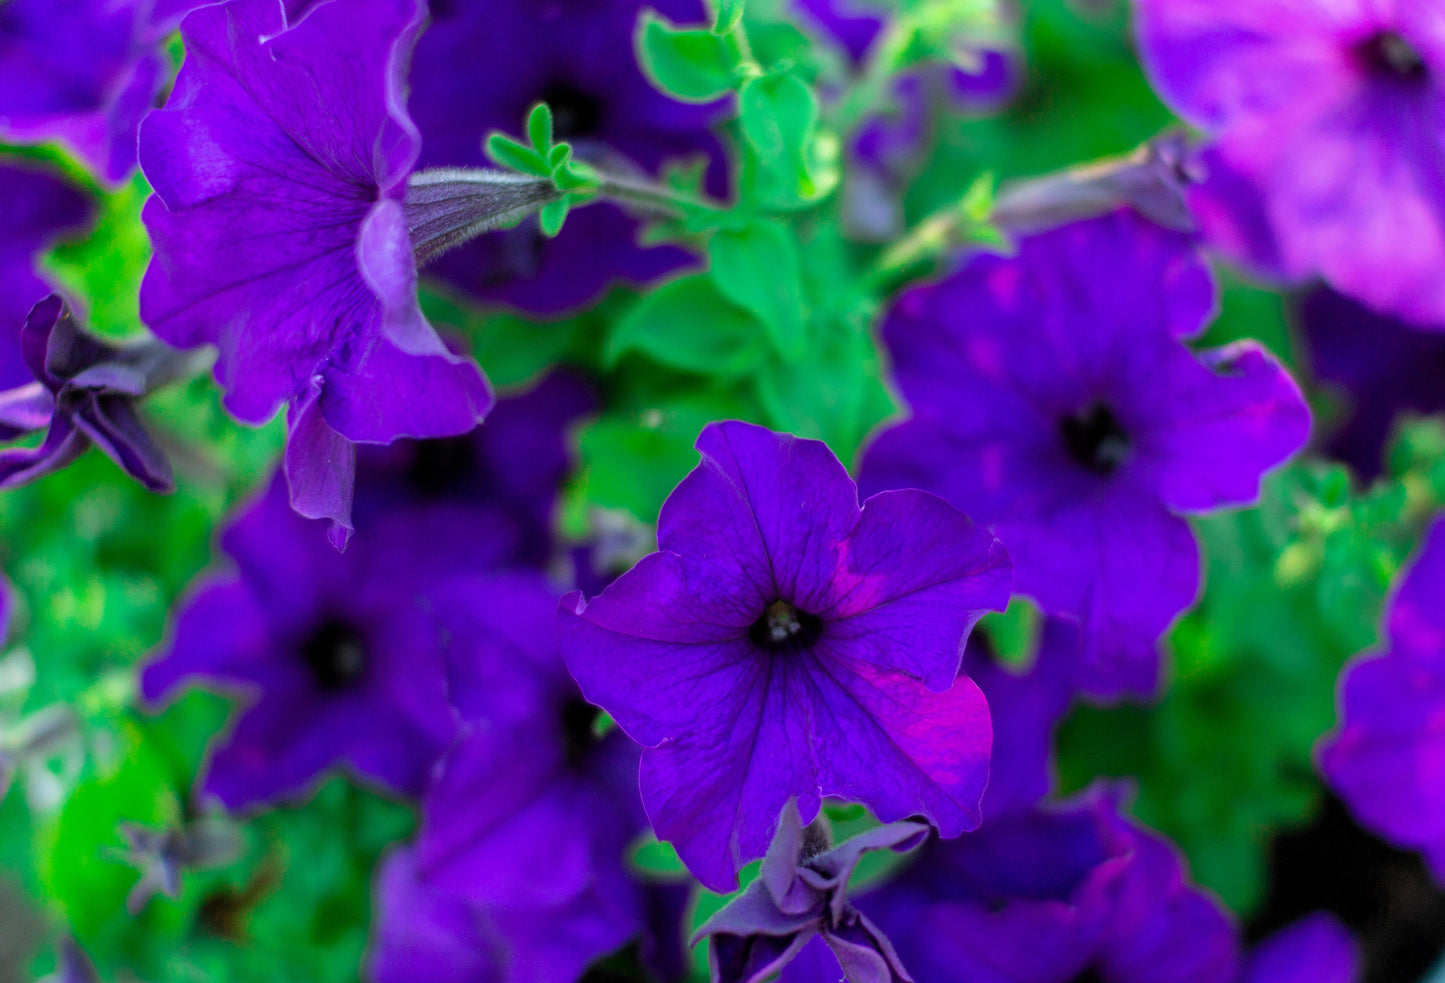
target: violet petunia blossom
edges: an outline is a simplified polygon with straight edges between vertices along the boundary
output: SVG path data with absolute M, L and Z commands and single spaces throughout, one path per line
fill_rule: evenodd
M 417 958 L 428 959 L 428 979 L 525 983 L 575 979 L 588 963 L 623 944 L 643 928 L 643 887 L 628 880 L 624 866 L 625 846 L 646 827 L 636 789 L 638 748 L 617 729 L 599 737 L 595 725 L 600 711 L 584 702 L 558 654 L 553 629 L 558 598 L 536 574 L 453 580 L 432 595 L 435 617 L 450 641 L 446 653 L 450 697 L 463 723 L 459 739 L 437 766 L 423 802 L 421 830 L 416 845 L 390 859 L 378 885 L 379 927 L 368 964 L 374 983 L 419 979 Z
M 1445 40 L 1438 3 L 1361 0 L 1255 0 L 1249 3 L 1219 3 L 1214 0 L 1136 0 L 1138 38 L 1147 71 L 1164 100 L 1184 119 L 1213 135 L 1221 165 L 1255 196 L 1278 248 L 1283 271 L 1293 276 L 1320 275 L 1334 287 L 1375 307 L 1425 325 L 1445 326 L 1445 196 L 1438 164 L 1445 151 Z
M 1436 879 L 1445 884 L 1445 746 L 1438 723 L 1445 709 L 1445 544 L 1445 520 L 1437 519 L 1390 601 L 1385 628 L 1389 643 L 1385 653 L 1364 659 L 1346 670 L 1341 687 L 1341 717 L 1339 729 L 1323 750 L 1320 764 L 1326 780 L 1364 826 L 1393 843 L 1422 851 Z
M 504 548 L 507 536 L 457 538 L 445 510 L 399 511 L 344 555 L 334 550 L 288 507 L 285 486 L 279 481 L 224 532 L 221 543 L 237 571 L 207 577 L 181 607 L 165 650 L 141 673 L 141 694 L 153 705 L 189 682 L 236 695 L 243 704 L 227 734 L 213 747 L 200 789 L 233 810 L 304 794 L 327 768 L 344 764 L 354 773 L 392 791 L 419 795 L 435 762 L 455 739 L 458 724 L 449 702 L 443 654 L 447 638 L 432 616 L 428 591 L 456 571 L 472 571 L 485 551 Z
M 702 24 L 711 16 L 702 0 L 489 0 L 440 0 L 431 4 L 432 22 L 419 44 L 412 70 L 411 110 L 424 140 L 422 163 L 429 167 L 479 166 L 487 163 L 481 147 L 489 131 L 519 132 L 532 105 L 542 99 L 552 107 L 557 138 L 571 142 L 578 157 L 616 170 L 656 172 L 664 161 L 704 156 L 711 164 L 710 190 L 719 195 L 724 154 L 709 125 L 719 120 L 718 105 L 683 105 L 652 87 L 635 61 L 633 39 L 640 13 L 649 8 L 678 24 Z M 645 247 L 637 242 L 639 223 L 614 204 L 600 204 L 572 213 L 558 238 L 546 240 L 533 223 L 479 239 L 442 257 L 429 271 L 479 298 L 550 316 L 594 302 L 614 280 L 644 285 L 694 260 L 674 246 Z
M 436 504 L 465 506 L 486 523 L 488 513 L 498 513 L 516 532 L 516 550 L 509 562 L 538 569 L 552 560 L 555 550 L 552 533 L 553 515 L 565 480 L 575 465 L 567 431 L 596 406 L 595 398 L 582 379 L 563 373 L 553 373 L 526 392 L 500 399 L 482 426 L 459 436 L 426 440 L 402 440 L 385 447 L 364 447 L 358 454 L 355 520 L 363 535 L 370 522 L 381 521 L 396 508 Z
M 0 449 L 0 488 L 17 486 L 65 467 L 92 446 L 99 447 L 131 476 L 153 491 L 173 490 L 172 467 L 161 448 L 142 423 L 136 406 L 147 394 L 184 374 L 191 358 L 152 340 L 115 344 L 84 332 L 76 323 L 63 298 L 53 294 L 34 306 L 21 333 L 21 349 L 35 382 L 0 393 L 0 440 L 9 441 L 44 429 L 45 437 L 38 445 Z
M 918 847 L 932 832 L 927 823 L 903 822 L 877 827 L 833 847 L 825 820 L 802 825 L 795 801 L 790 799 L 783 809 L 757 879 L 699 928 L 693 940 L 710 940 L 709 961 L 713 983 L 761 983 L 793 960 L 815 938 L 831 949 L 848 983 L 911 983 L 911 977 L 888 940 L 867 915 L 852 906 L 848 896 L 849 879 L 865 853 L 884 849 L 905 852 Z
M 18 340 L 31 308 L 53 290 L 37 273 L 39 254 L 65 233 L 79 229 L 90 221 L 93 209 L 87 197 L 70 184 L 25 160 L 0 159 L 0 213 L 7 217 L 0 235 L 0 390 L 29 383 L 33 377 L 25 363 Z
M 1187 238 L 1123 211 L 1023 239 L 1016 257 L 979 257 L 938 282 L 910 290 L 895 303 L 883 328 L 898 385 L 913 415 L 883 432 L 864 454 L 861 482 L 865 491 L 913 487 L 935 491 L 994 529 L 1015 559 L 1017 591 L 1035 597 L 1046 612 L 1078 619 L 1084 630 L 1084 687 L 1098 695 L 1153 691 L 1159 676 L 1158 637 L 1194 599 L 1199 585 L 1199 556 L 1189 525 L 1177 514 L 1251 502 L 1258 494 L 1261 475 L 1300 448 L 1309 434 L 1309 412 L 1297 387 L 1282 367 L 1255 343 L 1242 343 L 1196 355 L 1184 344 L 1209 318 L 1215 300 L 1212 278 Z
M 1179 855 L 1169 842 L 1120 815 L 1122 791 L 1101 785 L 1068 802 L 990 818 L 979 831 L 955 840 L 929 842 L 902 874 L 877 891 L 858 898 L 893 943 L 901 960 L 919 980 L 967 979 L 972 983 L 1075 983 L 1086 980 L 1108 983 L 1234 983 L 1240 960 L 1235 931 L 1219 903 L 1187 882 Z M 785 983 L 816 983 L 808 977 L 783 975 Z
M 1445 375 L 1445 334 L 1415 328 L 1407 323 L 1378 314 L 1340 294 L 1323 287 L 1308 293 L 1299 304 L 1299 319 L 1315 377 L 1319 382 L 1338 388 L 1343 404 L 1343 419 L 1328 434 L 1325 449 L 1335 457 L 1348 463 L 1363 480 L 1373 480 L 1381 471 L 1384 450 L 1396 421 L 1403 412 L 1430 413 L 1445 411 L 1445 389 L 1439 382 Z
M 703 461 L 664 502 L 658 525 L 658 548 L 587 604 L 576 593 L 565 602 L 559 625 L 564 657 L 585 694 L 645 748 L 640 775 L 643 801 L 659 838 L 672 841 L 691 871 L 715 891 L 733 888 L 738 867 L 762 854 L 783 803 L 795 797 L 806 822 L 816 815 L 823 795 L 864 803 L 885 822 L 921 814 L 950 837 L 978 825 L 990 739 L 987 707 L 976 685 L 958 675 L 962 643 L 983 611 L 1006 605 L 1011 567 L 1000 543 L 936 496 L 911 490 L 874 496 L 859 509 L 856 486 L 828 447 L 740 422 L 709 424 L 696 443 Z
M 1004 665 L 994 654 L 986 636 L 980 631 L 970 636 L 961 670 L 980 687 L 989 705 L 993 729 L 993 739 L 989 782 L 982 805 L 985 818 L 1033 807 L 1051 791 L 1054 733 L 1064 718 L 1078 690 L 1080 638 L 1076 625 L 1063 619 L 1050 619 L 1043 627 L 1031 664 L 1025 669 Z
M 145 115 L 153 109 L 171 73 L 163 41 L 186 11 L 215 0 L 10 0 L 0 5 L 0 76 L 7 80 L 0 88 L 0 139 L 23 143 L 60 140 L 106 182 L 118 185 L 135 169 L 137 155 L 137 131 Z
M 1361 976 L 1362 967 L 1359 947 L 1348 930 L 1328 913 L 1317 913 L 1304 918 L 1264 939 L 1249 956 L 1239 978 L 1239 983 L 1357 983 Z
M 143 212 L 156 252 L 141 289 L 141 314 L 160 337 L 182 348 L 214 343 L 221 350 L 216 369 L 229 410 L 246 422 L 260 423 L 288 404 L 286 470 L 294 507 L 305 516 L 331 519 L 333 542 L 343 546 L 351 529 L 355 444 L 385 444 L 399 437 L 442 437 L 470 431 L 491 405 L 491 392 L 476 365 L 449 352 L 416 305 L 416 270 L 403 205 L 407 179 L 420 151 L 420 139 L 405 110 L 404 73 L 426 10 L 421 0 L 341 0 L 312 6 L 293 24 L 283 0 L 235 0 L 191 13 L 182 26 L 188 56 L 166 110 L 150 115 L 141 130 L 139 159 L 157 194 Z

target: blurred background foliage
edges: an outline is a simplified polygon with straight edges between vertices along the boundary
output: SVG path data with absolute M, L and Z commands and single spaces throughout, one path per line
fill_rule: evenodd
M 369 924 L 370 875 L 385 846 L 409 834 L 412 811 L 335 778 L 306 804 L 246 820 L 243 856 L 223 868 L 189 876 L 178 899 L 157 898 L 135 919 L 124 908 L 138 874 L 119 859 L 121 821 L 158 827 L 185 817 L 187 792 L 210 737 L 224 725 L 226 701 L 195 693 L 158 715 L 136 708 L 133 668 L 163 641 L 171 607 L 214 558 L 217 524 L 270 476 L 284 439 L 279 420 L 255 430 L 230 420 L 209 377 L 160 393 L 145 409 L 176 461 L 179 490 L 167 498 L 148 494 L 97 453 L 32 486 L 0 494 L 0 562 L 20 601 L 0 668 L 0 747 L 65 705 L 75 720 L 20 770 L 0 809 L 0 858 L 9 883 L 0 899 L 0 935 L 22 931 L 34 972 L 49 969 L 58 927 L 66 925 L 108 979 L 121 969 L 141 980 L 354 980 Z M 1170 688 L 1158 704 L 1078 709 L 1060 732 L 1061 786 L 1080 789 L 1099 774 L 1134 776 L 1138 817 L 1178 840 L 1198 878 L 1247 919 L 1266 899 L 1272 838 L 1314 817 L 1324 793 L 1312 766 L 1312 747 L 1335 723 L 1335 678 L 1347 658 L 1376 644 L 1385 593 L 1433 513 L 1445 503 L 1445 423 L 1423 418 L 1399 427 L 1383 477 L 1364 488 L 1341 466 L 1305 459 L 1272 476 L 1259 507 L 1195 520 L 1206 561 L 1206 592 L 1170 635 Z M 621 289 L 587 312 L 548 324 L 478 309 L 429 288 L 422 299 L 433 323 L 465 340 L 500 391 L 523 389 L 557 363 L 579 367 L 597 380 L 604 406 L 573 434 L 580 463 L 557 518 L 568 535 L 586 536 L 598 511 L 622 510 L 647 524 L 696 458 L 691 444 L 706 421 L 739 417 L 826 441 L 848 462 L 873 428 L 898 411 L 871 329 L 884 290 L 859 290 L 884 248 L 844 237 L 825 154 L 801 155 L 784 175 L 746 158 L 742 205 L 713 236 L 709 265 L 642 295 Z M 1002 115 L 936 119 L 905 200 L 909 227 L 957 203 L 982 176 L 998 182 L 1126 153 L 1174 123 L 1145 82 L 1128 37 L 1124 3 L 1034 0 L 1021 13 L 1025 82 Z M 53 150 L 6 148 L 6 152 L 48 158 L 97 195 L 99 217 L 92 233 L 54 249 L 45 264 L 57 282 L 82 302 L 94 330 L 117 337 L 142 332 L 135 303 L 149 248 L 138 214 L 148 192 L 142 178 L 107 194 Z M 1257 337 L 1299 373 L 1325 427 L 1339 409 L 1311 382 L 1308 353 L 1296 325 L 1296 299 L 1223 272 L 1222 312 L 1200 345 Z M 758 60 L 811 91 L 829 58 L 761 1 L 748 3 L 749 28 Z M 654 843 L 637 861 L 655 876 L 676 874 L 676 857 Z M 29 931 L 9 887 L 45 917 L 45 930 Z M 777 292 L 759 292 L 746 270 L 760 263 L 781 283 Z M 784 235 L 749 209 L 792 207 Z M 658 228 L 655 235 L 688 240 L 688 229 Z

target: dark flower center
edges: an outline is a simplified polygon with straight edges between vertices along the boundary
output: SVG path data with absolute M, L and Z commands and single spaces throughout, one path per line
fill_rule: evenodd
M 302 650 L 303 658 L 317 685 L 324 691 L 341 691 L 353 685 L 364 675 L 368 659 L 361 636 L 351 625 L 336 619 L 328 619 L 306 641 Z
M 1101 475 L 1113 474 L 1127 457 L 1130 447 L 1129 438 L 1108 406 L 1101 403 L 1063 419 L 1060 424 L 1060 433 L 1065 447 L 1072 459 L 1086 469 Z
M 598 135 L 602 127 L 604 112 L 603 102 L 564 79 L 547 84 L 540 95 L 540 99 L 548 104 L 553 114 L 554 138 L 558 140 L 577 141 Z
M 810 648 L 822 634 L 823 622 L 818 617 L 798 609 L 786 601 L 778 600 L 769 605 L 749 630 L 749 639 L 760 648 L 773 651 L 796 651 Z
M 1428 75 L 1428 69 L 1419 51 L 1406 39 L 1396 31 L 1384 30 L 1363 41 L 1358 50 L 1359 56 L 1367 68 L 1375 74 L 1411 82 L 1423 81 Z
M 1072 979 L 1069 983 L 1106 983 L 1102 974 L 1095 966 L 1090 966 Z
M 457 491 L 476 468 L 477 454 L 470 435 L 419 441 L 407 475 L 410 486 L 422 497 L 441 497 Z
M 564 756 L 569 766 L 576 768 L 583 763 L 588 753 L 597 742 L 595 727 L 597 721 L 601 714 L 601 709 L 579 698 L 570 700 L 562 707 L 561 720 L 564 738 Z

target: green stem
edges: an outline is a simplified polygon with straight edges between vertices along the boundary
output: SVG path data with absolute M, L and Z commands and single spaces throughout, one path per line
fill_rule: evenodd
M 889 25 L 881 40 L 876 42 L 864 71 L 833 111 L 833 127 L 840 136 L 845 138 L 858 128 L 885 98 L 894 74 L 915 37 L 916 27 L 908 17 L 901 17 Z
M 700 212 L 722 212 L 727 210 L 727 205 L 707 199 L 691 196 L 651 181 L 597 172 L 599 182 L 592 189 L 584 189 L 600 197 L 637 206 L 672 217 L 682 217 Z

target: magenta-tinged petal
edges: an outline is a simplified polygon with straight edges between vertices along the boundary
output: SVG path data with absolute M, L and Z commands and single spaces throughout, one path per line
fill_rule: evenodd
M 818 614 L 829 617 L 828 639 L 849 639 L 851 657 L 902 671 L 923 681 L 929 688 L 940 692 L 952 686 L 958 674 L 963 642 L 985 610 L 1002 611 L 1008 603 L 1013 568 L 1000 541 L 937 496 L 913 491 L 877 494 L 864 504 L 861 518 L 846 540 L 832 584 L 833 603 Z M 896 555 L 901 542 L 918 552 L 914 562 L 899 566 Z
M 996 542 L 936 497 L 912 492 L 883 496 L 858 509 L 855 486 L 826 446 L 739 423 L 711 424 L 697 441 L 703 460 L 667 501 L 659 527 L 659 547 L 587 605 L 578 594 L 565 600 L 558 621 L 562 653 L 585 695 L 645 747 L 641 776 L 643 800 L 658 836 L 674 841 L 681 857 L 705 884 L 721 890 L 736 884 L 736 870 L 766 848 L 778 810 L 792 798 L 806 820 L 816 814 L 822 794 L 853 796 L 887 818 L 921 813 L 952 836 L 975 823 L 986 770 L 989 727 L 984 700 L 966 679 L 937 695 L 919 680 L 946 687 L 956 676 L 964 635 L 986 605 L 1002 606 L 1007 597 L 1008 561 Z M 949 742 L 927 746 L 946 732 Z
M 1334 287 L 1378 308 L 1426 325 L 1445 325 L 1445 288 L 1437 274 L 1445 253 L 1445 179 L 1438 167 L 1445 141 L 1445 40 L 1432 5 L 1339 0 L 1307 4 L 1276 0 L 1247 5 L 1220 5 L 1201 0 L 1141 0 L 1137 22 L 1141 53 L 1150 76 L 1173 110 L 1214 134 L 1213 155 L 1230 174 L 1239 202 L 1205 197 L 1204 205 L 1233 204 L 1242 224 L 1206 215 L 1205 230 L 1223 234 L 1225 249 L 1273 244 L 1283 271 L 1292 276 L 1320 274 Z
M 822 793 L 868 803 L 880 820 L 888 823 L 916 815 L 927 816 L 945 838 L 976 828 L 981 819 L 979 804 L 986 784 L 992 734 L 987 703 L 975 683 L 961 676 L 950 690 L 936 694 L 904 675 L 879 669 L 866 662 L 842 662 L 820 673 L 815 682 L 814 739 L 818 746 Z

